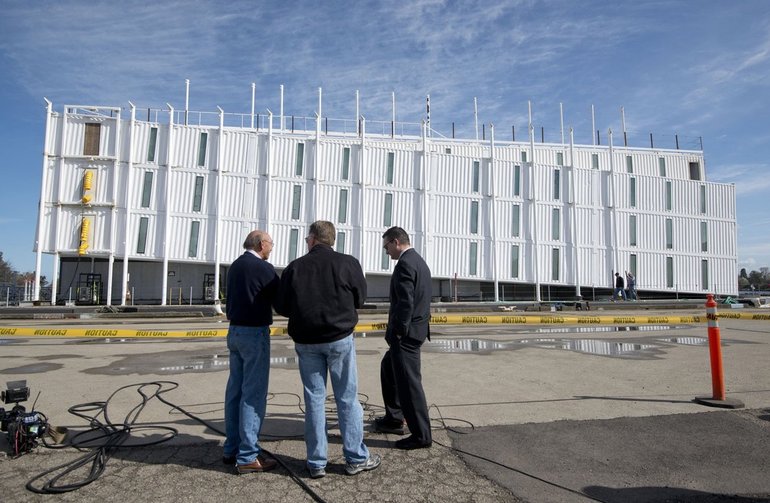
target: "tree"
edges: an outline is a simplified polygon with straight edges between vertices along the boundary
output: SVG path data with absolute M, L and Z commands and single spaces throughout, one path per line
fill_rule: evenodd
M 743 278 L 748 280 L 748 277 L 747 272 L 745 268 L 742 268 L 740 272 L 740 278 Z
M 18 273 L 13 269 L 12 265 L 3 258 L 3 253 L 4 252 L 0 251 L 0 283 L 13 284 L 15 285 L 17 279 Z

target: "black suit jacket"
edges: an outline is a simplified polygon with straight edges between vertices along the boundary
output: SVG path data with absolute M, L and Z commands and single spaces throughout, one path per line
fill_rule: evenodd
M 426 338 L 430 340 L 430 332 L 429 323 L 430 319 L 431 285 L 431 273 L 427 265 L 415 249 L 411 248 L 402 253 L 394 269 L 390 285 L 390 304 L 386 339 L 389 343 L 398 338 L 407 337 L 423 342 Z

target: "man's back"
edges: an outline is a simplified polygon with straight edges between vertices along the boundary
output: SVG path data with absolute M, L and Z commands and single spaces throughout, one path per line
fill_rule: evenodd
M 366 281 L 360 264 L 354 257 L 336 252 L 328 245 L 317 244 L 305 255 L 291 262 L 282 275 L 281 286 L 275 306 L 277 312 L 289 318 L 289 334 L 295 342 L 306 343 L 332 342 L 350 334 L 358 321 L 358 315 L 356 309 L 362 307 L 366 297 Z

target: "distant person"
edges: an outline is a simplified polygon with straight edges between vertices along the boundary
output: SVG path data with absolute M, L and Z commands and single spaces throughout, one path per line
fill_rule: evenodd
M 305 439 L 307 454 L 307 466 L 311 479 L 324 477 L 327 463 L 327 440 L 325 408 L 328 375 L 330 375 L 335 399 L 344 455 L 346 462 L 345 471 L 349 475 L 375 469 L 381 464 L 381 455 L 370 453 L 363 441 L 363 409 L 358 399 L 358 386 L 356 356 L 353 331 L 358 321 L 357 309 L 363 306 L 367 292 L 367 284 L 360 264 L 354 257 L 333 251 L 336 234 L 335 226 L 329 221 L 315 221 L 310 227 L 306 239 L 308 253 L 290 263 L 281 275 L 281 284 L 275 306 L 277 312 L 289 318 L 288 331 L 295 344 L 304 391 L 305 407 Z
M 269 374 L 270 356 L 269 326 L 272 322 L 272 304 L 279 285 L 279 279 L 273 267 L 267 260 L 273 248 L 273 241 L 265 231 L 255 230 L 248 234 L 243 244 L 246 251 L 232 263 L 227 276 L 226 313 L 230 323 L 227 335 L 227 345 L 229 352 L 229 375 L 225 395 L 225 437 L 223 463 L 235 466 L 239 474 L 267 471 L 275 468 L 277 462 L 262 455 L 258 439 L 265 416 Z
M 628 291 L 627 298 L 631 300 L 638 300 L 636 289 L 636 281 L 634 275 L 630 272 L 626 271 L 626 283 Z
M 613 295 L 613 302 L 616 297 L 621 298 L 625 301 L 626 300 L 625 285 L 623 277 L 617 272 L 615 272 L 615 287 Z
M 408 234 L 401 227 L 392 227 L 383 234 L 383 248 L 392 259 L 398 261 L 391 277 L 389 298 L 390 304 L 385 339 L 389 347 L 381 363 L 381 384 L 386 416 L 375 419 L 374 429 L 380 432 L 404 435 L 404 420 L 412 435 L 395 442 L 395 447 L 406 450 L 431 447 L 432 437 L 427 404 L 421 379 L 421 347 L 426 339 L 430 339 L 431 272 L 422 257 L 412 248 Z

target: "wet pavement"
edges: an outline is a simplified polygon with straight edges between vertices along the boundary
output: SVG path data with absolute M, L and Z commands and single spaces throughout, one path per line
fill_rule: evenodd
M 140 389 L 164 388 L 142 407 L 130 439 L 144 444 L 169 437 L 166 428 L 174 428 L 178 433 L 163 443 L 115 450 L 100 477 L 83 488 L 53 497 L 58 501 L 112 502 L 143 501 L 421 501 L 472 502 L 523 501 L 770 501 L 770 372 L 770 321 L 723 320 L 721 324 L 727 396 L 745 402 L 746 409 L 725 411 L 694 404 L 692 398 L 712 392 L 705 325 L 473 327 L 437 326 L 423 352 L 423 376 L 436 439 L 433 448 L 406 452 L 393 449 L 394 436 L 367 432 L 365 442 L 384 459 L 380 469 L 346 477 L 332 400 L 327 403 L 330 437 L 328 477 L 310 480 L 304 469 L 302 393 L 293 345 L 287 337 L 273 337 L 268 415 L 263 430 L 263 446 L 284 465 L 271 473 L 237 476 L 221 463 L 222 400 L 228 365 L 224 338 L 162 339 L 0 337 L 0 382 L 26 378 L 32 394 L 27 404 L 46 414 L 51 424 L 68 428 L 70 437 L 88 429 L 88 421 L 69 412 L 76 405 L 109 400 L 109 418 L 118 424 L 145 400 L 139 392 L 138 383 L 161 382 Z M 52 449 L 41 447 L 17 459 L 0 459 L 0 493 L 3 501 L 50 501 L 52 497 L 33 493 L 24 486 L 35 476 L 84 454 L 74 448 Z M 360 398 L 368 420 L 382 413 L 378 364 L 387 346 L 379 332 L 357 336 Z M 5 434 L 0 449 L 6 450 Z

